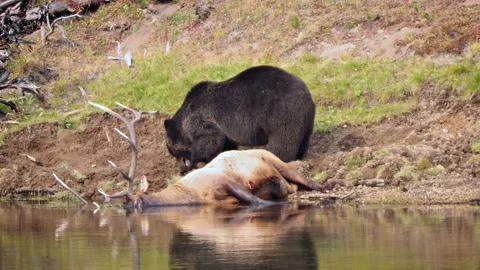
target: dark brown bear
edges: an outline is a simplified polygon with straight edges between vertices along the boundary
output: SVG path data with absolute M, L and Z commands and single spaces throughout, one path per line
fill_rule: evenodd
M 172 155 L 178 159 L 182 173 L 197 167 L 197 163 L 206 163 L 210 161 L 223 151 L 236 149 L 238 145 L 247 146 L 259 146 L 266 145 L 267 149 L 279 157 L 282 161 L 287 162 L 302 158 L 307 150 L 314 123 L 315 111 L 315 106 L 308 88 L 302 79 L 279 68 L 268 66 L 256 66 L 248 69 L 231 78 L 221 82 L 204 81 L 197 84 L 189 91 L 182 105 L 172 118 L 164 121 L 167 137 L 167 148 Z

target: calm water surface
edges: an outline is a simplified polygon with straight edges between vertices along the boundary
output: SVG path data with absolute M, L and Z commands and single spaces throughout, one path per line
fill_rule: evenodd
M 264 269 L 480 269 L 480 208 L 470 207 L 413 207 L 404 208 L 340 206 L 305 207 L 291 205 L 279 207 L 257 208 L 245 207 L 233 209 L 205 207 L 173 207 L 152 209 L 142 213 L 128 213 L 120 209 L 103 209 L 94 214 L 92 210 L 75 207 L 55 207 L 43 204 L 11 203 L 0 203 L 0 269 Z

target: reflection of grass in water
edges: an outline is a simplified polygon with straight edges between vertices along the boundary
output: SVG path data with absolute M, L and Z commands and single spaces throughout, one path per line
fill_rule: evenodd
M 71 192 L 67 190 L 61 190 L 63 191 L 59 191 L 54 194 L 47 197 L 50 200 L 60 201 L 69 202 L 80 202 L 80 200 Z

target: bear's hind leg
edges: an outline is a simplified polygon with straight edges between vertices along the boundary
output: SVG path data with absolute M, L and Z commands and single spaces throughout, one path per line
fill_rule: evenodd
M 300 144 L 298 140 L 295 140 L 296 134 L 290 134 L 278 134 L 274 137 L 269 137 L 269 140 L 266 146 L 267 150 L 274 154 L 284 162 L 289 162 L 295 160 L 297 156 L 297 154 Z
M 296 157 L 297 160 L 302 160 L 305 155 L 308 149 L 311 135 L 312 134 L 312 130 L 310 128 L 304 135 L 300 144 Z

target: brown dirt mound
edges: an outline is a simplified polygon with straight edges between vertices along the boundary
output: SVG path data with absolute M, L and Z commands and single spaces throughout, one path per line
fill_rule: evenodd
M 130 161 L 130 149 L 127 142 L 113 131 L 114 127 L 122 128 L 123 123 L 104 114 L 93 114 L 86 121 L 86 129 L 74 131 L 64 129 L 56 123 L 48 123 L 32 126 L 8 136 L 5 140 L 5 144 L 0 149 L 0 196 L 9 196 L 30 195 L 28 191 L 35 191 L 39 193 L 49 193 L 58 190 L 62 190 L 54 180 L 52 173 L 55 173 L 69 185 L 78 190 L 87 198 L 92 198 L 98 185 L 106 185 L 117 190 L 124 186 L 123 180 L 106 161 L 111 160 L 126 171 Z M 139 148 L 137 175 L 146 175 L 153 189 L 158 190 L 166 185 L 165 180 L 171 177 L 177 173 L 177 166 L 175 161 L 168 153 L 163 140 L 165 135 L 162 127 L 165 116 L 161 115 L 155 118 L 144 119 L 136 126 Z M 27 154 L 41 162 L 42 166 L 37 165 L 26 157 Z
M 404 115 L 385 119 L 377 124 L 340 127 L 331 132 L 314 134 L 310 150 L 307 156 L 311 169 L 311 174 L 322 180 L 333 179 L 343 179 L 346 185 L 345 192 L 356 191 L 358 202 L 369 203 L 408 203 L 419 204 L 442 203 L 466 203 L 480 199 L 480 185 L 476 179 L 480 174 L 480 154 L 472 153 L 471 146 L 480 136 L 480 124 L 477 120 L 480 116 L 479 105 L 474 95 L 470 100 L 459 100 L 450 89 L 441 90 L 432 84 L 426 84 L 420 89 L 418 105 L 412 112 Z M 359 180 L 368 180 L 371 179 L 383 179 L 387 186 L 376 188 L 354 187 Z

